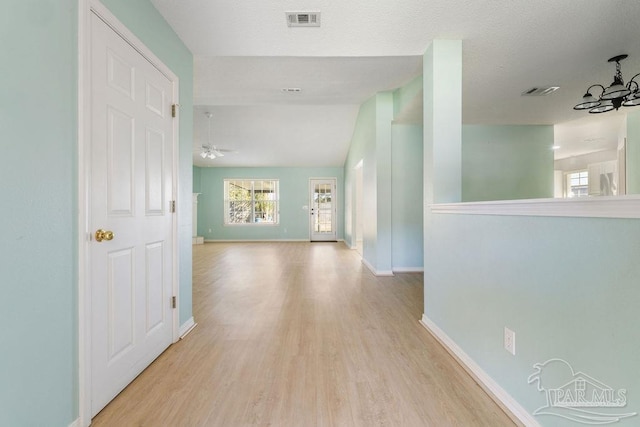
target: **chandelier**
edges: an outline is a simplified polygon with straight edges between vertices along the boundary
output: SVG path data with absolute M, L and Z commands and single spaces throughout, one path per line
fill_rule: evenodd
M 612 84 L 606 88 L 599 84 L 595 84 L 589 87 L 582 99 L 582 102 L 573 107 L 576 110 L 584 110 L 588 109 L 590 113 L 594 114 L 607 112 L 613 110 L 617 110 L 622 106 L 628 107 L 640 105 L 640 86 L 634 79 L 640 75 L 639 73 L 632 77 L 625 86 L 621 71 L 620 62 L 629 56 L 624 54 L 610 58 L 608 62 L 616 62 L 616 71 Z M 600 88 L 602 92 L 597 99 L 591 93 L 591 88 Z
M 209 112 L 204 113 L 208 118 L 208 137 L 207 141 L 208 145 L 201 145 L 201 151 L 200 156 L 204 159 L 208 158 L 210 159 L 214 159 L 218 157 L 222 157 L 225 155 L 221 151 L 216 148 L 211 142 L 211 119 L 213 114 Z

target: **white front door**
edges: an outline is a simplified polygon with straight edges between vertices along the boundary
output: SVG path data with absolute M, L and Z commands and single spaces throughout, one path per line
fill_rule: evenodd
M 91 417 L 95 415 L 171 344 L 173 335 L 172 313 L 173 249 L 173 215 L 170 207 L 173 189 L 173 126 L 171 112 L 173 97 L 173 83 L 97 16 L 91 13 L 91 104 L 91 156 L 89 174 L 89 228 L 92 232 L 89 253 L 91 316 Z
M 335 241 L 337 236 L 336 229 L 336 178 L 326 178 L 322 179 L 310 179 L 310 241 Z

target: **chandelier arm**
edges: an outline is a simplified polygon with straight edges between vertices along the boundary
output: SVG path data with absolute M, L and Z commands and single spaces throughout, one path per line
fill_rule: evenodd
M 640 84 L 637 82 L 635 80 L 636 77 L 640 76 L 640 73 L 639 73 L 635 75 L 629 80 L 627 86 L 630 90 L 632 82 L 635 86 L 637 88 L 635 89 L 636 91 L 640 89 Z
M 598 99 L 600 99 L 600 98 L 604 92 L 605 91 L 605 87 L 603 85 L 599 84 L 593 84 L 587 89 L 586 93 L 590 93 L 590 90 L 595 87 L 599 87 L 601 90 L 602 91 Z

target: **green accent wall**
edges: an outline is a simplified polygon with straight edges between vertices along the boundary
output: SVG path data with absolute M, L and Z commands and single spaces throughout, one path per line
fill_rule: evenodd
M 549 198 L 553 198 L 553 180 L 554 156 L 551 148 L 554 140 L 553 126 L 517 125 L 492 126 L 488 125 L 463 125 L 462 130 L 462 201 L 477 201 Z
M 196 193 L 200 193 L 201 191 L 201 168 L 196 166 L 193 166 L 193 192 Z
M 403 125 L 393 124 L 392 129 L 392 175 L 391 179 L 392 187 L 391 191 L 392 223 L 392 261 L 393 269 L 410 269 L 414 270 L 423 268 L 423 206 L 422 202 L 423 190 L 423 128 L 419 125 Z
M 309 178 L 336 178 L 338 191 L 337 200 L 337 239 L 344 239 L 344 195 L 342 191 L 344 184 L 342 168 L 248 168 L 212 167 L 210 168 L 198 168 L 200 177 L 200 195 L 198 199 L 198 236 L 204 236 L 204 240 L 309 240 L 309 210 L 305 210 L 302 206 L 309 206 Z M 280 194 L 280 213 L 279 224 L 262 226 L 244 225 L 224 226 L 224 180 L 234 178 L 259 179 L 278 179 Z
M 8 0 L 3 2 L 0 17 L 0 125 L 0 180 L 2 191 L 2 219 L 0 223 L 0 285 L 3 302 L 0 313 L 0 426 L 66 426 L 77 417 L 77 213 L 77 4 L 76 0 L 40 1 Z
M 432 215 L 427 237 L 438 249 L 425 258 L 425 314 L 443 330 L 494 380 L 531 413 L 545 403 L 545 395 L 527 382 L 528 376 L 534 373 L 533 365 L 554 358 L 565 359 L 577 371 L 581 371 L 616 389 L 627 389 L 628 406 L 619 412 L 636 412 L 640 410 L 640 376 L 638 372 L 638 356 L 640 352 L 640 335 L 638 320 L 640 265 L 637 260 L 640 249 L 640 220 L 615 219 L 470 215 Z M 505 326 L 516 332 L 516 357 L 503 350 L 503 332 Z M 575 426 L 552 416 L 535 417 L 544 426 Z M 563 385 L 568 379 L 550 371 L 545 373 L 547 384 Z M 637 425 L 635 418 L 620 425 Z
M 78 87 L 78 4 L 76 0 L 38 1 L 6 0 L 0 15 L 0 39 L 4 41 L 0 56 L 0 142 L 1 146 L 0 171 L 4 209 L 0 223 L 0 284 L 5 303 L 0 311 L 0 321 L 4 326 L 0 331 L 0 426 L 68 426 L 78 418 L 78 256 L 78 175 L 77 162 L 78 140 L 77 129 Z M 159 58 L 180 77 L 181 90 L 180 165 L 179 217 L 181 309 L 181 321 L 191 317 L 191 226 L 192 56 L 148 0 L 130 1 L 103 1 Z

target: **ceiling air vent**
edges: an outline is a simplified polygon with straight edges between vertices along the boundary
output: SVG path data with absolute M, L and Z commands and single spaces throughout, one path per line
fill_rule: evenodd
M 287 23 L 289 27 L 320 27 L 320 12 L 286 12 Z
M 542 87 L 534 87 L 529 89 L 525 91 L 520 95 L 524 96 L 545 96 L 559 89 L 559 87 L 553 86 L 546 86 Z

